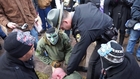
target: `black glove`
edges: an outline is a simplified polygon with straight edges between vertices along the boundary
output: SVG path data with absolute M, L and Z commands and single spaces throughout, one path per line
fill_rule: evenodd
M 74 72 L 73 70 L 69 70 L 67 67 L 67 75 L 69 75 Z

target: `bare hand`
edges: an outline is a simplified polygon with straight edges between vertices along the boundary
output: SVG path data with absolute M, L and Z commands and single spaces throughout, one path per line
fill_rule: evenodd
M 6 25 L 10 28 L 13 29 L 19 26 L 18 25 L 18 24 L 11 22 L 10 22 Z
M 35 22 L 39 21 L 38 20 L 38 18 L 35 18 Z

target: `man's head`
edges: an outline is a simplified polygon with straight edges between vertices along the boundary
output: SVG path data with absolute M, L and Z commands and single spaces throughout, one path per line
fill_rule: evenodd
M 46 37 L 49 42 L 53 45 L 56 45 L 58 41 L 59 37 L 58 36 L 58 32 L 56 32 L 55 28 L 52 27 L 50 28 L 46 31 Z
M 119 63 L 123 62 L 124 58 L 124 51 L 123 47 L 116 42 L 117 41 L 112 40 L 110 41 L 105 44 L 101 44 L 101 46 L 98 50 L 98 52 L 101 57 L 102 58 L 112 63 Z
M 30 59 L 33 54 L 34 50 L 34 46 L 35 38 L 29 34 L 31 33 L 29 32 L 23 32 L 19 30 L 17 30 L 12 32 L 5 38 L 4 43 L 4 47 L 8 54 L 13 57 L 16 58 L 23 60 L 21 61 L 26 61 Z
M 66 75 L 66 74 L 62 68 L 55 68 L 54 72 L 52 74 L 52 79 L 63 79 Z
M 70 30 L 71 28 L 71 24 L 72 18 L 69 12 L 64 10 L 63 9 L 63 4 L 62 2 L 60 9 L 51 9 L 48 14 L 47 17 L 47 19 L 50 25 L 58 29 L 59 31 L 59 29 L 66 30 Z
M 53 73 L 52 74 L 52 79 L 83 79 L 81 75 L 77 72 L 75 71 L 69 75 L 66 74 L 62 68 L 55 68 Z

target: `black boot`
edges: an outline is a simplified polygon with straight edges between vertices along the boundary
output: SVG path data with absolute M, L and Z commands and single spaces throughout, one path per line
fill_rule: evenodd
M 122 45 L 123 45 L 124 37 L 125 39 L 125 34 L 120 34 L 119 40 L 119 44 Z

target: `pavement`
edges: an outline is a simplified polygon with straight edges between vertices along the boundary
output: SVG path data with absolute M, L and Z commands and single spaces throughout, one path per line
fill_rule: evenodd
M 50 76 L 49 79 L 51 79 L 51 75 L 52 71 L 50 66 L 43 63 L 35 56 L 34 55 L 35 66 L 35 70 L 42 72 Z M 88 47 L 87 51 L 86 62 L 85 66 L 88 67 L 88 62 L 92 52 L 93 51 L 96 44 L 96 42 L 94 42 Z M 71 45 L 74 46 L 76 42 L 75 41 L 75 40 L 72 36 L 70 37 L 71 41 Z M 128 38 L 125 38 L 123 46 L 125 50 L 126 47 Z M 78 72 L 84 77 L 86 77 L 86 74 L 88 73 L 82 72 Z M 0 51 L 0 55 L 6 51 L 3 49 L 1 50 Z M 2 44 L 3 47 L 3 41 L 4 40 L 0 39 L 0 43 Z M 135 48 L 135 52 L 136 51 L 136 47 L 139 45 L 137 44 Z M 138 63 L 140 67 L 140 62 L 138 62 Z M 134 52 L 134 56 L 135 58 L 135 54 Z

